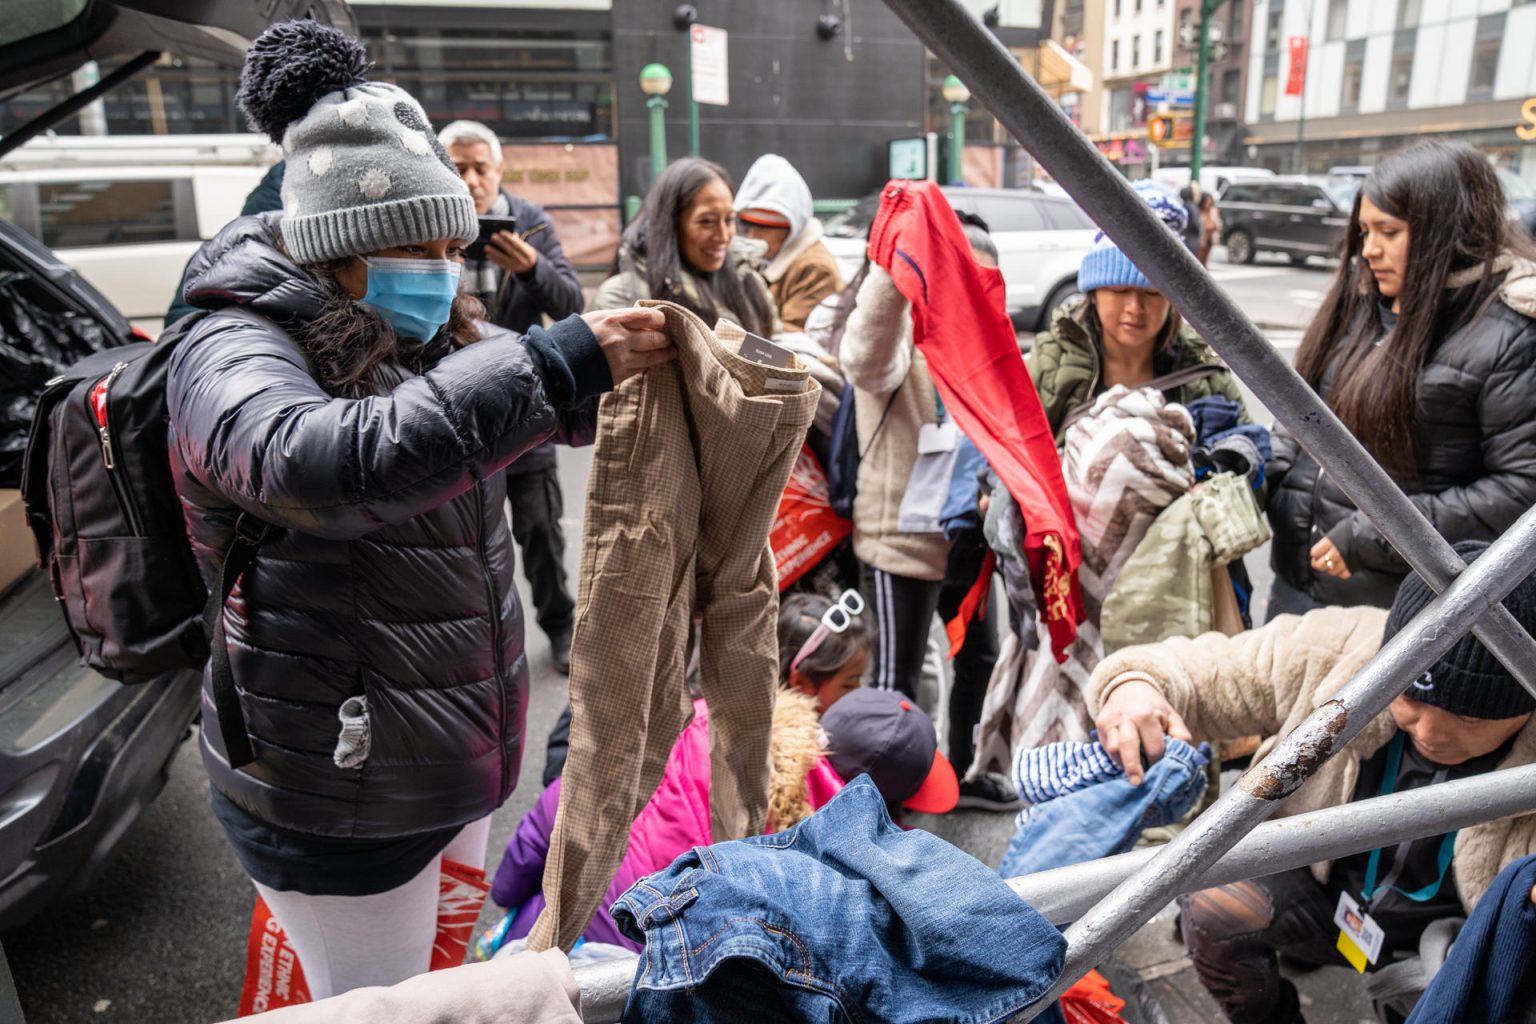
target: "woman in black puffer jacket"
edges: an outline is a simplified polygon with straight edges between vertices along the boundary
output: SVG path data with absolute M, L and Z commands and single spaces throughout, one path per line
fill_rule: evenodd
M 1307 332 L 1297 358 L 1298 370 L 1448 541 L 1493 540 L 1536 502 L 1536 255 L 1506 219 L 1504 193 L 1486 158 L 1467 145 L 1432 142 L 1416 145 L 1382 161 L 1365 181 L 1352 215 L 1346 250 L 1330 294 Z M 1276 574 L 1268 615 L 1304 611 L 1321 604 L 1390 606 L 1395 589 L 1410 567 L 1309 454 L 1277 426 L 1268 513 L 1275 534 L 1271 558 Z
M 472 199 L 413 99 L 394 86 L 365 82 L 362 45 L 307 21 L 269 28 L 249 52 L 239 97 L 252 121 L 284 146 L 283 212 L 239 219 L 204 246 L 189 269 L 186 298 L 211 313 L 180 330 L 166 383 L 173 469 L 195 554 L 212 587 L 242 516 L 269 529 L 222 614 L 239 711 L 220 720 L 213 685 L 204 683 L 202 746 L 215 811 L 239 858 L 295 947 L 315 999 L 362 985 L 391 984 L 428 968 L 435 930 L 440 857 L 483 864 L 489 815 L 511 794 L 520 768 L 528 676 L 505 502 L 504 466 L 559 430 L 569 440 L 591 440 L 597 396 L 620 379 L 671 356 L 659 311 L 634 309 L 571 318 L 522 338 L 484 323 L 479 303 L 456 291 L 464 247 L 478 232 Z

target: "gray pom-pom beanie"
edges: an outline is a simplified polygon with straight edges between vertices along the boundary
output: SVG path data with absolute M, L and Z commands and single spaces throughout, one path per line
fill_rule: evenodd
M 368 63 L 361 43 L 337 30 L 308 21 L 287 21 L 270 26 L 248 51 L 237 99 L 251 123 L 281 145 L 285 161 L 281 228 L 288 253 L 299 263 L 315 263 L 402 245 L 445 239 L 473 240 L 479 232 L 474 204 L 467 187 L 435 136 L 420 104 L 399 87 L 365 80 Z

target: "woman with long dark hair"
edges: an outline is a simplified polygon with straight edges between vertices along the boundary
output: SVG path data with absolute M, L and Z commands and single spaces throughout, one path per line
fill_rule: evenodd
M 554 433 L 591 438 L 597 396 L 618 381 L 673 355 L 659 311 L 638 309 L 573 317 L 521 337 L 486 323 L 480 302 L 459 290 L 465 247 L 477 234 L 474 202 L 413 98 L 393 85 L 366 81 L 367 57 L 358 41 L 305 20 L 270 27 L 249 50 L 238 97 L 252 124 L 282 144 L 287 162 L 280 211 L 236 220 L 200 249 L 187 271 L 186 299 L 206 315 L 183 320 L 165 385 L 173 476 L 202 575 L 216 591 L 236 538 L 261 538 L 221 615 L 228 672 L 209 670 L 204 686 L 201 744 L 214 812 L 246 872 L 292 943 L 314 998 L 397 981 L 428 969 L 435 934 L 441 860 L 483 864 L 490 814 L 511 795 L 520 767 L 529 678 L 501 469 Z
M 1341 265 L 1326 300 L 1306 332 L 1296 361 L 1299 372 L 1449 541 L 1491 540 L 1536 502 L 1536 261 L 1530 242 L 1509 225 L 1502 188 L 1487 159 L 1468 145 L 1426 141 L 1386 158 L 1370 173 L 1356 199 Z M 1268 513 L 1275 533 L 1271 559 L 1277 575 L 1268 613 L 1300 612 L 1321 604 L 1387 606 L 1409 566 L 1312 457 L 1277 426 Z
M 767 286 L 755 268 L 766 251 L 766 244 L 737 235 L 733 203 L 734 187 L 730 176 L 720 165 L 698 158 L 683 158 L 669 165 L 651 188 L 637 217 L 624 232 L 612 277 L 604 282 L 588 306 L 588 311 L 628 307 L 643 299 L 666 299 L 688 308 L 712 326 L 722 316 L 765 338 L 775 331 L 777 314 Z

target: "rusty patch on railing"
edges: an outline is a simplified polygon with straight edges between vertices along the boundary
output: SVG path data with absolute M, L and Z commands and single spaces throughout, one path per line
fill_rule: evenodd
M 1325 762 L 1334 747 L 1335 740 L 1348 724 L 1350 713 L 1341 700 L 1335 699 L 1320 706 L 1319 710 L 1329 714 L 1329 718 L 1323 724 L 1323 732 L 1313 739 L 1300 742 L 1292 755 L 1274 763 L 1262 762 L 1251 769 L 1239 780 L 1240 787 L 1256 798 L 1269 801 L 1280 800 L 1290 795 Z M 1283 740 L 1277 751 L 1286 749 L 1288 742 Z

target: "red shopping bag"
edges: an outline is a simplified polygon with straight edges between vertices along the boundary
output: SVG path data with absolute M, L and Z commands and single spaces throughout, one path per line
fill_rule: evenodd
M 1095 971 L 1091 971 L 1062 995 L 1059 1003 L 1067 1024 L 1126 1024 L 1119 1012 L 1125 1005 L 1125 1001 L 1111 993 L 1107 979 Z
M 473 930 L 490 887 L 484 870 L 443 859 L 436 934 L 429 970 L 438 970 L 463 965 Z
M 780 590 L 784 590 L 825 558 L 851 531 L 851 523 L 836 514 L 830 505 L 827 478 L 819 462 L 808 446 L 803 446 L 791 473 L 769 536 L 769 543 L 774 555 Z
M 247 967 L 238 1014 L 242 1017 L 312 1000 L 296 953 L 263 899 L 258 896 L 253 912 L 248 942 Z M 484 870 L 442 860 L 436 935 L 428 970 L 437 970 L 462 965 L 473 928 L 489 889 Z

